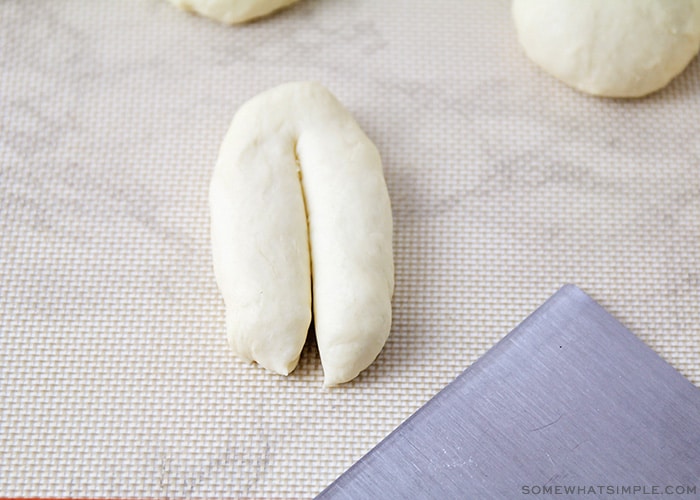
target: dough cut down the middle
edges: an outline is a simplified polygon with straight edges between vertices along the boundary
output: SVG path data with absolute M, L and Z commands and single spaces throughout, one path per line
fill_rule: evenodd
M 391 323 L 391 299 L 394 287 L 391 207 L 378 151 L 346 109 L 320 83 L 296 82 L 278 86 L 251 99 L 238 110 L 222 145 L 210 189 L 211 228 L 215 275 L 226 304 L 227 330 L 230 346 L 239 356 L 285 376 L 296 367 L 311 319 L 311 288 L 313 283 L 314 326 L 324 372 L 324 385 L 331 386 L 350 381 L 376 359 L 388 336 Z

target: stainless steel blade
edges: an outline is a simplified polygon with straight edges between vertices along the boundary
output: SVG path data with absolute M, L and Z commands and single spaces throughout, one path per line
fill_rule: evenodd
M 529 495 L 548 496 L 558 494 L 596 498 L 666 494 L 669 486 L 693 498 L 700 496 L 700 390 L 695 387 L 581 290 L 568 284 L 320 494 L 318 499 L 513 498 Z

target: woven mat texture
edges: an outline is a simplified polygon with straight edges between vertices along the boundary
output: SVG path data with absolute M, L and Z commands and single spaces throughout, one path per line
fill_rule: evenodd
M 0 495 L 208 498 L 305 498 L 321 490 L 564 284 L 577 283 L 696 385 L 700 383 L 700 67 L 697 59 L 667 89 L 635 101 L 597 99 L 573 91 L 530 64 L 517 44 L 507 0 L 436 1 L 305 0 L 273 17 L 246 26 L 228 27 L 177 10 L 163 0 L 51 0 L 1 0 L 0 13 Z M 214 281 L 210 251 L 207 190 L 220 142 L 236 109 L 245 99 L 282 82 L 309 79 L 322 82 L 348 107 L 381 151 L 394 212 L 396 280 L 393 332 L 380 358 L 354 382 L 333 390 L 322 389 L 322 369 L 314 341 L 307 342 L 298 369 L 287 379 L 233 359 L 224 336 L 224 306 Z

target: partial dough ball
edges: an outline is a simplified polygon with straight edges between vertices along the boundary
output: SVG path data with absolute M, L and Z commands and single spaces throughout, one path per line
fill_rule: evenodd
M 194 12 L 201 15 L 226 24 L 230 24 L 243 23 L 269 14 L 279 9 L 289 5 L 298 0 L 169 0 L 171 3 L 185 11 Z
M 610 97 L 640 97 L 663 88 L 688 65 L 700 48 L 700 0 L 513 0 L 512 11 L 520 43 L 529 57 L 543 69 L 576 89 L 595 95 Z

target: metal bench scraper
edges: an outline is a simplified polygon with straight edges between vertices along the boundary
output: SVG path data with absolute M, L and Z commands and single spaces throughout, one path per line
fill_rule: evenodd
M 567 284 L 549 300 L 316 497 L 320 499 L 519 498 L 625 498 L 700 498 L 700 391 L 580 289 Z

